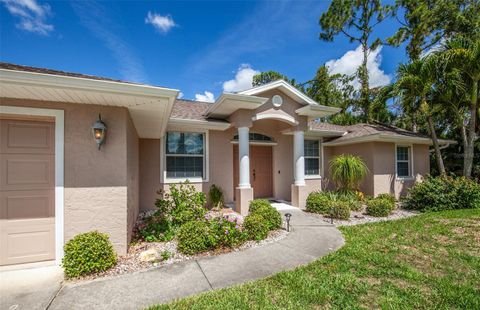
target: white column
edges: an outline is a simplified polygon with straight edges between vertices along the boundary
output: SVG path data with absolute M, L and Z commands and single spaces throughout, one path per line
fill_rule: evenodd
M 295 185 L 305 185 L 305 181 L 304 160 L 304 131 L 295 131 L 294 134 L 294 175 Z
M 251 188 L 250 181 L 250 174 L 249 151 L 249 127 L 238 127 L 239 147 L 239 188 Z

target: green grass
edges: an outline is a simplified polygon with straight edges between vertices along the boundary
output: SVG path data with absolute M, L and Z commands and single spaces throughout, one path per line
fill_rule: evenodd
M 290 271 L 280 273 L 265 279 L 184 299 L 171 304 L 154 307 L 152 309 L 298 309 L 306 308 L 315 309 L 346 309 L 369 308 L 404 309 L 480 309 L 480 209 L 431 213 L 397 221 L 370 224 L 340 228 L 346 239 L 346 245 L 339 250 L 306 266 Z

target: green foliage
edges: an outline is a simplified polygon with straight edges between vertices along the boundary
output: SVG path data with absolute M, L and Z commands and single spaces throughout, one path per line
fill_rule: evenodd
M 217 246 L 217 242 L 216 237 L 214 233 L 206 221 L 193 220 L 182 225 L 178 231 L 177 236 L 178 243 L 178 247 L 179 251 L 185 254 L 191 255 L 207 251 Z
M 224 197 L 222 189 L 214 184 L 210 187 L 209 193 L 209 197 L 210 203 L 213 208 L 222 208 L 224 205 Z
M 382 193 L 376 196 L 377 199 L 385 199 L 389 200 L 392 204 L 395 204 L 396 200 L 395 196 L 391 194 L 386 193 Z
M 210 228 L 215 237 L 217 247 L 223 246 L 231 248 L 239 245 L 243 243 L 247 238 L 246 233 L 242 231 L 240 225 L 238 224 L 236 219 L 228 218 L 215 218 L 210 221 Z
M 342 206 L 338 208 L 343 208 L 343 206 L 347 206 L 349 210 L 354 211 L 360 211 L 362 207 L 362 203 L 359 195 L 355 192 L 343 192 L 319 191 L 310 193 L 307 198 L 306 207 L 307 211 L 322 214 L 326 216 L 331 216 L 332 212 L 332 209 L 338 205 Z M 350 214 L 348 211 L 348 218 Z
M 77 235 L 66 243 L 64 247 L 64 257 L 62 260 L 62 264 L 66 277 L 70 278 L 101 272 L 107 270 L 115 265 L 117 261 L 116 254 L 107 234 L 99 233 L 98 230 Z
M 161 256 L 163 261 L 165 261 L 169 259 L 172 255 L 172 253 L 167 250 L 163 250 L 165 251 L 161 252 Z
M 394 210 L 395 206 L 395 200 L 392 201 L 389 197 L 376 197 L 378 198 L 371 199 L 367 201 L 367 205 L 366 212 L 369 215 L 376 217 L 385 217 L 389 215 Z
M 146 220 L 145 226 L 140 227 L 139 232 L 140 237 L 144 240 L 148 242 L 162 242 L 172 240 L 175 234 L 175 229 L 172 222 L 168 221 L 165 217 L 159 216 L 154 215 Z
M 264 219 L 261 215 L 257 214 L 248 214 L 244 219 L 243 225 L 246 233 L 249 239 L 259 241 L 265 239 L 268 235 L 269 229 Z
M 331 196 L 330 198 L 325 192 L 312 192 L 308 195 L 306 203 L 306 210 L 310 212 L 322 214 L 326 214 L 330 211 L 332 204 Z
M 350 207 L 348 203 L 344 201 L 334 201 L 330 210 L 330 216 L 334 218 L 334 219 L 349 220 L 350 216 Z
M 303 91 L 301 85 L 297 84 L 295 80 L 296 79 L 291 79 L 284 75 L 278 72 L 274 71 L 267 71 L 259 73 L 253 76 L 252 85 L 254 87 L 259 86 L 273 82 L 279 80 L 283 80 L 302 91 Z
M 368 169 L 364 161 L 359 157 L 354 155 L 344 154 L 334 157 L 330 162 L 330 174 L 332 179 L 335 183 L 338 189 L 342 191 L 353 191 L 357 190 L 360 183 L 367 174 Z
M 280 212 L 273 207 L 268 200 L 261 199 L 251 200 L 249 210 L 250 214 L 254 214 L 259 215 L 264 218 L 264 222 L 269 230 L 274 230 L 280 228 L 282 224 L 282 220 Z
M 403 201 L 405 208 L 426 212 L 429 211 L 437 211 L 457 209 L 467 209 L 480 208 L 480 184 L 463 177 L 455 178 L 444 176 L 442 177 L 427 177 L 423 182 L 417 183 L 409 190 L 408 194 Z

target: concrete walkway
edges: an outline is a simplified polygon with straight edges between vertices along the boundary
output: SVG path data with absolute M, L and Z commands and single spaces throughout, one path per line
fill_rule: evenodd
M 308 263 L 342 246 L 344 242 L 342 235 L 335 227 L 324 222 L 297 209 L 281 206 L 277 206 L 281 213 L 292 213 L 291 226 L 291 233 L 282 240 L 259 247 L 212 257 L 203 258 L 116 277 L 95 280 L 78 284 L 64 284 L 47 309 L 138 309 L 156 304 L 164 303 L 180 298 L 261 278 Z

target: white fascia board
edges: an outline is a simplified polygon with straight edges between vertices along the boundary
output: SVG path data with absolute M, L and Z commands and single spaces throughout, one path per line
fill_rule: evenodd
M 353 138 L 346 141 L 337 141 L 339 142 L 333 141 L 324 143 L 324 146 L 336 146 L 352 144 L 364 142 L 378 142 L 407 143 L 418 144 L 431 145 L 433 141 L 429 138 L 419 137 L 412 137 L 397 135 L 374 134 L 372 135 L 357 138 Z M 452 144 L 457 142 L 450 140 L 439 140 L 440 144 Z
M 319 104 L 312 99 L 287 82 L 283 80 L 278 80 L 263 85 L 246 90 L 237 93 L 239 94 L 248 95 L 255 95 L 267 91 L 278 88 L 285 92 L 292 97 L 301 103 L 306 104 Z
M 212 115 L 227 116 L 239 109 L 255 109 L 267 102 L 268 98 L 246 95 L 237 94 L 229 93 L 223 93 L 210 108 L 206 111 L 206 115 L 208 116 Z
M 310 104 L 306 106 L 295 110 L 296 113 L 302 116 L 307 116 L 311 118 L 316 118 L 329 116 L 337 113 L 341 111 L 341 109 L 336 107 L 322 106 L 324 105 L 314 104 Z
M 231 124 L 227 122 L 204 120 L 181 119 L 177 118 L 170 118 L 168 122 L 168 128 L 190 128 L 190 127 L 199 129 L 208 130 L 218 130 L 222 131 L 226 130 L 231 127 Z
M 22 85 L 40 86 L 67 89 L 82 90 L 127 95 L 139 97 L 177 97 L 179 90 L 146 85 L 112 81 L 83 78 L 67 76 L 30 72 L 0 69 L 0 82 Z

